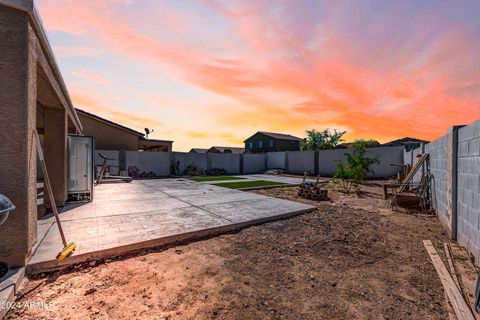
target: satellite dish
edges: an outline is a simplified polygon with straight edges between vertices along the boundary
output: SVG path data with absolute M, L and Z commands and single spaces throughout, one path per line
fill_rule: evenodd
M 147 140 L 148 138 L 148 136 L 149 134 L 154 132 L 153 128 L 151 131 L 149 128 L 144 128 L 144 130 L 146 133 L 145 137 L 146 137 Z

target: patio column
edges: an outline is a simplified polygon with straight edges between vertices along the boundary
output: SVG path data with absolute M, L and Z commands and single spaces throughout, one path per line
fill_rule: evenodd
M 1 67 L 0 80 L 0 193 L 8 197 L 16 207 L 4 224 L 0 225 L 0 261 L 6 262 L 11 266 L 23 266 L 28 255 L 31 247 L 36 240 L 36 152 L 33 131 L 36 125 L 36 57 L 35 48 L 32 38 L 32 31 L 28 26 L 27 16 L 23 13 L 10 8 L 0 6 L 0 63 Z
M 45 108 L 45 120 L 44 143 L 44 151 L 45 161 L 55 200 L 57 206 L 63 206 L 67 199 L 67 146 L 68 124 L 68 117 L 65 109 L 55 108 Z M 50 204 L 49 199 L 46 205 Z

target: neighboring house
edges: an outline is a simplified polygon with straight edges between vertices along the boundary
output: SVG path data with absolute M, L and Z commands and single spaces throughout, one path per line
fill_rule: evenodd
M 117 150 L 136 151 L 140 150 L 147 151 L 171 151 L 173 142 L 168 140 L 144 139 L 144 134 L 114 122 L 77 108 L 76 110 L 83 127 L 83 134 L 95 137 L 95 148 L 101 150 Z
M 139 140 L 143 138 L 144 134 L 134 130 L 98 116 L 77 108 L 76 110 L 84 129 L 83 134 L 90 136 L 94 136 L 95 140 L 95 148 L 102 150 L 118 150 L 137 151 L 138 149 Z
M 224 147 L 214 146 L 212 147 L 205 152 L 208 153 L 226 153 L 237 154 L 241 154 L 245 152 L 245 149 L 240 147 Z
M 148 139 L 141 138 L 138 143 L 138 149 L 147 152 L 171 152 L 172 150 L 173 141 L 168 140 Z
M 253 135 L 244 141 L 245 145 L 246 152 L 251 153 L 258 153 L 280 151 L 300 151 L 300 143 L 303 139 L 287 134 L 276 133 L 266 132 L 258 132 Z
M 429 141 L 408 137 L 403 138 L 395 140 L 382 144 L 382 146 L 404 146 L 406 151 L 411 151 L 409 150 L 415 149 L 421 146 L 422 142 L 424 144 L 429 143 Z
M 345 149 L 353 147 L 353 145 L 356 143 L 354 142 L 345 142 L 347 143 L 342 143 L 337 145 L 335 148 L 338 149 Z
M 188 152 L 193 153 L 205 153 L 210 149 L 198 148 L 193 148 Z

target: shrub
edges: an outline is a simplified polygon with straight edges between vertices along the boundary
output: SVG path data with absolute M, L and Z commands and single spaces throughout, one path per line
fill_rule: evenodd
M 370 167 L 379 162 L 378 157 L 366 157 L 366 148 L 364 143 L 357 143 L 353 145 L 353 153 L 345 153 L 347 160 L 346 166 L 339 160 L 336 161 L 337 165 L 336 172 L 333 179 L 343 192 L 349 193 L 353 191 L 358 192 L 360 189 L 360 185 L 364 180 L 368 172 L 373 172 Z
M 202 175 L 203 172 L 202 171 L 197 169 L 197 167 L 190 164 L 191 165 L 188 165 L 185 172 L 186 172 L 186 175 L 191 176 L 195 176 Z

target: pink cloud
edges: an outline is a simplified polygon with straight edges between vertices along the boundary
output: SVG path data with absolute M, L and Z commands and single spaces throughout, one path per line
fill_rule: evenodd
M 111 80 L 96 72 L 85 70 L 81 69 L 83 70 L 73 71 L 72 73 L 73 75 L 81 78 L 87 81 L 94 82 L 101 84 L 111 84 L 112 82 Z
M 99 56 L 99 54 L 97 50 L 93 48 L 88 47 L 70 46 L 56 46 L 54 47 L 53 48 L 54 54 L 58 57 L 62 58 L 65 57 L 95 57 Z
M 288 2 L 280 2 L 276 11 L 271 10 L 271 2 L 230 1 L 225 3 L 209 1 L 205 3 L 212 16 L 223 18 L 233 37 L 240 39 L 241 53 L 228 48 L 217 53 L 204 50 L 187 34 L 169 42 L 162 41 L 162 37 L 143 33 L 137 30 L 134 19 L 125 20 L 125 15 L 120 15 L 115 4 L 109 1 L 95 1 L 75 2 L 53 1 L 44 3 L 40 6 L 47 28 L 93 38 L 110 47 L 112 52 L 149 65 L 169 65 L 172 69 L 171 76 L 190 84 L 239 101 L 246 107 L 242 110 L 229 111 L 217 114 L 219 122 L 225 120 L 237 127 L 247 124 L 254 126 L 274 122 L 273 127 L 282 130 L 290 128 L 300 131 L 311 125 L 335 125 L 347 127 L 352 137 L 373 137 L 381 139 L 410 135 L 430 139 L 442 134 L 449 125 L 470 122 L 480 116 L 477 58 L 480 52 L 475 36 L 468 29 L 441 16 L 414 11 L 409 17 L 409 25 L 395 15 L 396 7 L 386 10 L 386 16 L 379 15 L 363 18 L 361 12 L 356 16 L 346 4 L 337 4 L 325 7 L 329 14 L 317 19 L 314 14 L 306 25 L 300 18 L 314 10 L 308 8 L 296 15 L 295 10 L 302 10 Z M 165 24 L 173 32 L 196 29 L 176 9 L 161 5 L 166 15 L 171 12 L 171 19 Z M 96 74 L 76 74 L 86 80 L 103 82 Z M 404 14 L 412 13 L 406 8 Z

